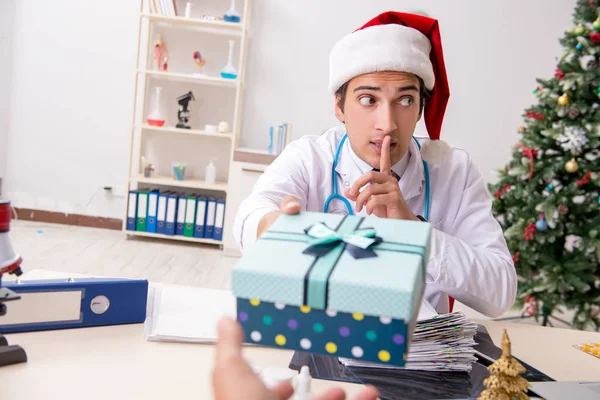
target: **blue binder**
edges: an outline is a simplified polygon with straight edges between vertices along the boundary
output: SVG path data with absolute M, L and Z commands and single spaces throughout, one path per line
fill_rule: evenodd
M 148 201 L 147 220 L 146 231 L 152 233 L 157 233 L 157 222 L 158 200 L 159 194 L 157 190 L 148 193 Z
M 4 286 L 12 290 L 21 296 L 20 300 L 12 301 L 7 307 L 7 314 L 0 319 L 0 332 L 9 333 L 111 325 L 141 323 L 145 322 L 148 293 L 148 280 L 125 279 L 87 278 L 85 279 L 61 279 L 14 282 L 5 282 Z
M 197 203 L 196 205 L 197 209 L 196 216 L 196 221 L 194 233 L 194 237 L 199 238 L 205 238 L 206 209 L 207 211 L 207 199 L 204 197 L 198 197 Z
M 166 234 L 166 222 L 167 200 L 167 196 L 166 192 L 161 192 L 158 197 L 157 216 L 156 218 L 157 222 L 156 233 L 162 234 Z
M 214 227 L 213 234 L 213 239 L 220 241 L 223 239 L 223 230 L 225 211 L 225 202 L 222 198 L 216 201 L 216 207 Z
M 127 216 L 127 220 L 126 229 L 134 231 L 136 230 L 137 208 L 137 192 L 138 191 L 134 190 L 129 191 Z
M 184 236 L 185 221 L 186 211 L 187 200 L 187 196 L 183 195 L 179 195 L 181 196 L 177 196 L 177 213 L 176 218 L 175 235 L 179 235 Z
M 213 232 L 215 223 L 216 207 L 216 199 L 210 197 L 207 201 L 207 208 L 205 228 L 205 232 L 204 237 L 206 238 L 213 239 Z
M 165 222 L 165 235 L 175 235 L 176 220 L 177 216 L 178 197 L 175 192 L 169 191 L 167 194 L 167 206 Z

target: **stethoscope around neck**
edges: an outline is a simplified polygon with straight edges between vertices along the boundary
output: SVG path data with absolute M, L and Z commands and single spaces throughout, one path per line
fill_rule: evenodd
M 349 215 L 353 215 L 352 207 L 349 201 L 343 196 L 338 193 L 338 188 L 336 176 L 336 170 L 340 154 L 344 143 L 347 138 L 347 134 L 345 134 L 337 147 L 332 168 L 332 193 L 326 200 L 324 207 L 324 212 L 328 213 L 330 202 L 335 199 L 339 200 L 345 204 Z M 424 216 L 425 220 L 429 220 L 430 196 L 430 181 L 427 161 L 422 160 L 424 168 L 425 180 L 425 197 Z M 421 145 L 413 135 L 413 139 L 417 145 L 417 146 L 420 151 Z

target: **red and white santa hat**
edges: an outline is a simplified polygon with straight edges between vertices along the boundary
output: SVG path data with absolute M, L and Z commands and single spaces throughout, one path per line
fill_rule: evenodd
M 424 119 L 430 140 L 425 143 L 421 150 L 422 158 L 429 163 L 443 160 L 450 152 L 450 146 L 440 139 L 442 122 L 450 93 L 446 73 L 438 21 L 422 15 L 389 11 L 377 16 L 352 33 L 347 35 L 335 44 L 330 54 L 330 66 L 329 89 L 333 95 L 344 83 L 355 77 L 363 74 L 381 71 L 395 71 L 411 73 L 420 77 L 427 89 L 432 92 L 431 99 L 427 101 L 424 111 Z

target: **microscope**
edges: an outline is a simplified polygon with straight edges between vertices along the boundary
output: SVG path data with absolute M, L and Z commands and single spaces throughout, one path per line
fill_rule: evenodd
M 11 210 L 10 202 L 0 199 L 0 320 L 8 311 L 7 303 L 14 301 L 19 300 L 20 296 L 13 291 L 6 288 L 2 288 L 2 275 L 7 274 L 13 274 L 18 277 L 23 273 L 20 267 L 22 260 L 20 256 L 14 252 L 9 234 L 12 208 Z M 0 366 L 26 362 L 27 358 L 25 351 L 20 346 L 14 345 L 8 345 L 7 341 L 0 332 Z
M 189 92 L 177 98 L 179 108 L 177 117 L 179 122 L 177 123 L 176 128 L 191 129 L 191 127 L 189 124 L 190 112 L 188 108 L 190 101 L 196 101 L 193 94 L 190 90 Z

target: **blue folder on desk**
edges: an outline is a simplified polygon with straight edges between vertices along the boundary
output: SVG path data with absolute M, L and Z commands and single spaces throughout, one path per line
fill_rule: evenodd
M 7 313 L 0 318 L 0 333 L 9 333 L 111 325 L 141 323 L 145 322 L 148 293 L 148 280 L 126 279 L 86 278 L 84 279 L 61 279 L 13 282 L 6 282 L 2 284 L 22 297 L 18 300 L 12 301 L 7 306 Z

